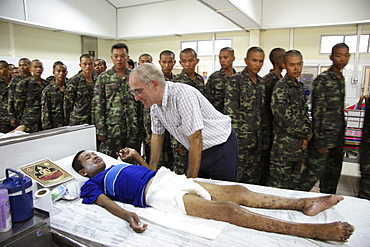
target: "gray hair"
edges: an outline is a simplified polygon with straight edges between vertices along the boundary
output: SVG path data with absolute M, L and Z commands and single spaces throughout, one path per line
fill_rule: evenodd
M 155 65 L 151 63 L 145 63 L 140 65 L 131 71 L 131 75 L 135 75 L 138 76 L 141 81 L 145 83 L 150 83 L 154 80 L 159 81 L 160 85 L 163 87 L 165 87 L 165 79 L 163 74 L 161 70 Z

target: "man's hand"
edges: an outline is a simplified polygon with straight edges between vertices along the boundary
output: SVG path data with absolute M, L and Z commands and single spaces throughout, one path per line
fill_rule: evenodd
M 141 224 L 140 220 L 137 214 L 133 212 L 128 212 L 126 220 L 129 224 L 130 226 L 135 232 L 140 233 L 144 232 L 147 228 L 148 224 Z
M 116 153 L 118 157 L 122 160 L 125 160 L 132 157 L 135 158 L 135 155 L 136 157 L 138 153 L 137 152 L 135 149 L 129 148 L 126 147 L 126 148 L 119 150 L 120 151 Z
M 308 144 L 308 139 L 302 139 L 301 142 L 301 150 L 305 150 L 307 148 Z
M 119 206 L 112 200 L 105 195 L 104 194 L 100 194 L 95 202 L 95 204 L 96 204 L 105 208 L 111 213 L 116 216 L 128 222 L 130 226 L 135 232 L 140 233 L 144 232 L 147 228 L 147 224 L 142 225 L 137 214 L 133 212 L 128 211 L 124 209 Z
M 17 121 L 15 120 L 11 120 L 10 123 L 13 128 L 17 127 L 18 125 Z
M 105 142 L 106 140 L 106 136 L 101 135 L 97 135 L 97 139 L 102 142 Z
M 317 152 L 319 152 L 321 154 L 325 154 L 329 152 L 328 148 L 317 148 Z

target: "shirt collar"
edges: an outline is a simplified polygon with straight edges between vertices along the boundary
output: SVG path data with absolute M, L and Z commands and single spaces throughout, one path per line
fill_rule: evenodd
M 162 100 L 162 102 L 161 106 L 157 105 L 160 107 L 166 107 L 167 105 L 169 93 L 169 88 L 171 83 L 172 84 L 174 83 L 170 81 L 165 81 L 166 84 L 165 84 Z

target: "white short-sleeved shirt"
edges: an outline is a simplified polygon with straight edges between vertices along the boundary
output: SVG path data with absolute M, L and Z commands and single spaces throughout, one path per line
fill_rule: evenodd
M 231 118 L 217 111 L 209 101 L 201 94 L 199 90 L 186 84 L 167 81 L 165 87 L 161 106 L 155 104 L 151 106 L 151 126 L 153 134 L 163 134 L 166 128 L 183 146 L 185 146 L 188 150 L 190 145 L 188 137 L 193 134 L 198 130 L 202 130 L 203 146 L 203 150 L 207 149 L 226 142 L 231 132 Z

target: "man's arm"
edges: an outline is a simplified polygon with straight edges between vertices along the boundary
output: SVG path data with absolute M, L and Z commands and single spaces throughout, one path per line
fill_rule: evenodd
M 160 135 L 152 133 L 151 138 L 151 152 L 150 161 L 149 165 L 151 170 L 156 170 L 158 164 L 161 156 L 163 145 L 164 138 L 164 134 L 160 134 Z
M 147 228 L 148 225 L 146 224 L 141 225 L 140 219 L 136 213 L 128 211 L 124 209 L 119 206 L 112 200 L 105 195 L 104 194 L 100 194 L 95 202 L 98 205 L 105 208 L 111 213 L 116 216 L 128 222 L 130 226 L 135 232 L 140 233 L 144 232 Z
M 151 168 L 142 157 L 135 149 L 129 148 L 123 148 L 125 149 L 121 149 L 120 151 L 116 153 L 120 158 L 122 160 L 124 160 L 133 157 L 139 164 L 140 165 L 145 167 L 149 169 L 151 169 Z
M 197 130 L 196 132 L 188 137 L 190 143 L 188 161 L 189 159 L 188 165 L 188 169 L 186 173 L 187 177 L 190 178 L 195 178 L 197 177 L 199 172 L 202 153 L 202 149 L 203 145 L 202 140 L 202 134 L 201 130 Z

